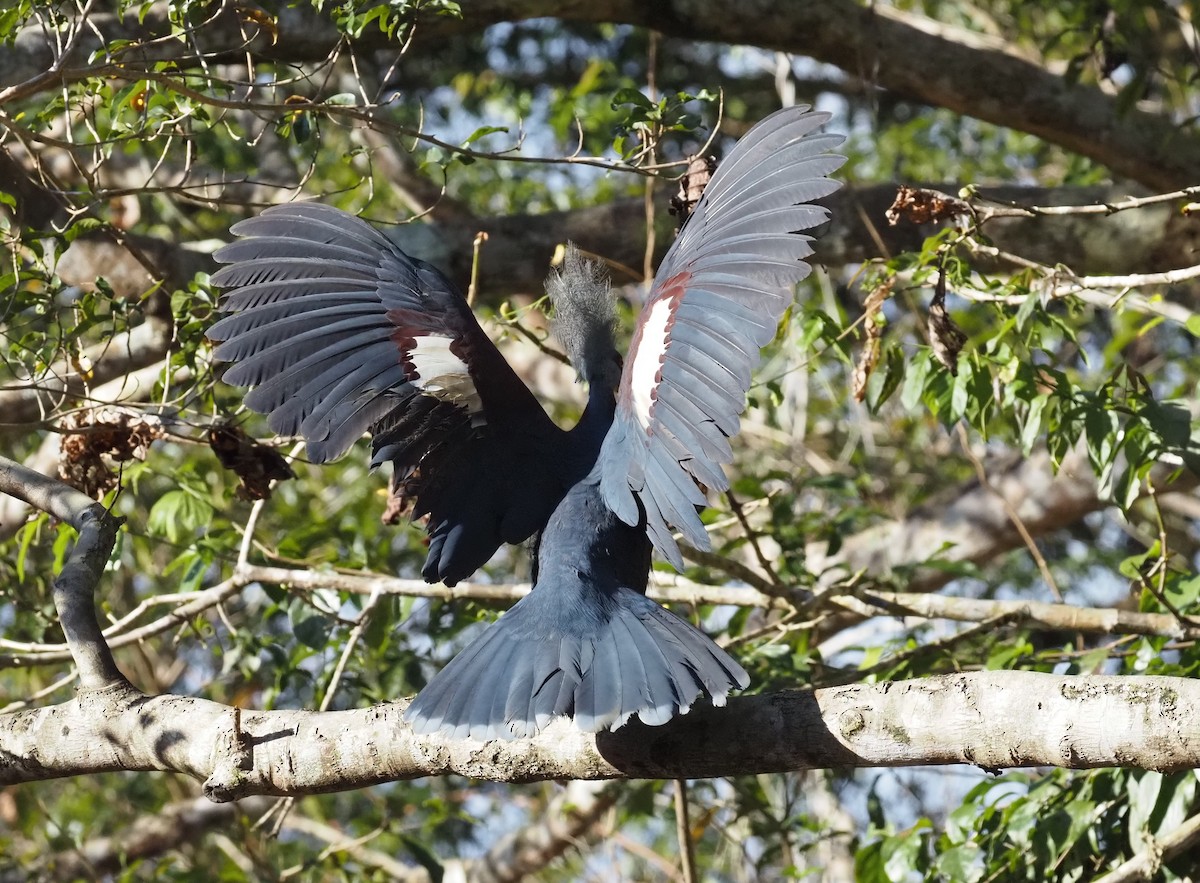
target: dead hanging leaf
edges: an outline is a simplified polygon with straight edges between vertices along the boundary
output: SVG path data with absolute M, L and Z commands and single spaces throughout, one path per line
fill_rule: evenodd
M 677 217 L 677 231 L 681 231 L 696 205 L 700 200 L 707 185 L 716 168 L 716 159 L 711 156 L 704 157 L 696 156 L 690 158 L 686 173 L 680 180 L 680 190 L 670 199 L 669 213 Z
M 865 338 L 864 347 L 852 374 L 852 389 L 855 400 L 862 402 L 866 396 L 869 379 L 877 364 L 881 353 L 881 340 L 884 323 L 881 317 L 877 316 L 883 304 L 891 295 L 894 279 L 888 278 L 874 288 L 864 304 L 864 318 L 863 322 Z
M 135 410 L 113 406 L 99 408 L 70 415 L 61 424 L 59 475 L 63 481 L 97 500 L 118 484 L 118 477 L 112 466 L 115 462 L 145 461 L 151 442 L 164 436 L 161 419 Z
M 209 432 L 209 444 L 222 466 L 233 471 L 241 480 L 235 494 L 241 499 L 251 501 L 269 498 L 272 481 L 285 480 L 296 477 L 283 456 L 273 448 L 262 444 L 249 436 L 239 427 L 229 424 L 214 426 Z
M 933 299 L 930 305 L 927 326 L 931 346 L 936 357 L 949 371 L 952 375 L 957 375 L 957 359 L 967 339 L 967 335 L 961 330 L 949 315 L 945 307 L 946 287 L 944 270 L 940 272 Z
M 962 199 L 929 189 L 900 186 L 894 201 L 885 213 L 888 223 L 893 226 L 904 220 L 916 225 L 928 224 L 963 215 L 970 215 L 972 211 L 970 205 Z

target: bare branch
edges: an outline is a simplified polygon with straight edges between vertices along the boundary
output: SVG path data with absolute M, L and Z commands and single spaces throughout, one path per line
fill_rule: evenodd
M 401 718 L 407 702 L 337 712 L 239 711 L 205 700 L 174 696 L 147 697 L 123 683 L 53 707 L 0 715 L 0 785 L 117 770 L 173 770 L 205 782 L 205 796 L 220 802 L 258 794 L 297 795 L 356 788 L 388 781 L 452 773 L 490 781 L 523 782 L 553 779 L 700 778 L 831 767 L 973 764 L 989 770 L 1028 766 L 1054 766 L 1078 769 L 1112 766 L 1170 770 L 1200 767 L 1200 681 L 1164 677 L 1060 677 L 1042 673 L 986 671 L 903 681 L 734 698 L 725 709 L 697 708 L 659 728 L 632 723 L 615 732 L 589 736 L 562 719 L 532 739 L 484 743 L 413 735 Z
M 15 496 L 73 526 L 79 533 L 79 538 L 53 585 L 53 598 L 61 626 L 84 688 L 99 689 L 116 684 L 127 684 L 115 663 L 102 635 L 95 613 L 94 594 L 110 555 L 123 519 L 115 518 L 102 506 L 84 494 L 6 458 L 0 456 L 0 492 Z
M 1163 862 L 1171 860 L 1193 849 L 1200 840 L 1200 816 L 1192 816 L 1167 836 L 1150 844 L 1150 848 L 1123 863 L 1111 872 L 1097 879 L 1095 883 L 1138 883 L 1155 879 Z

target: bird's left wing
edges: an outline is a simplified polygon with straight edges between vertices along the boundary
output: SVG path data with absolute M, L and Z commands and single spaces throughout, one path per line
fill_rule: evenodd
M 214 283 L 231 290 L 221 302 L 226 315 L 209 330 L 219 360 L 234 363 L 223 376 L 227 383 L 254 387 L 244 399 L 250 408 L 266 415 L 274 432 L 305 437 L 309 458 L 319 463 L 339 458 L 365 431 L 373 434 L 373 465 L 392 461 L 402 491 L 416 498 L 415 515 L 429 514 L 430 552 L 423 574 L 431 581 L 463 579 L 488 559 L 502 542 L 521 542 L 542 526 L 561 493 L 553 467 L 566 434 L 560 431 L 480 327 L 461 294 L 437 269 L 407 255 L 368 223 L 335 208 L 312 202 L 276 206 L 233 226 L 240 239 L 222 248 L 215 257 L 228 265 L 213 275 Z
M 829 151 L 842 142 L 841 136 L 816 134 L 830 115 L 794 106 L 777 112 L 752 128 L 718 167 L 696 208 L 665 257 L 637 325 L 620 383 L 616 418 L 605 439 L 596 468 L 606 504 L 626 523 L 636 525 L 643 516 L 652 544 L 680 569 L 683 561 L 671 529 L 679 530 L 687 544 L 706 550 L 710 544 L 697 510 L 707 502 L 699 484 L 720 492 L 729 486 L 722 465 L 733 459 L 728 439 L 738 431 L 752 372 L 792 298 L 795 285 L 810 273 L 811 238 L 797 233 L 825 222 L 828 211 L 809 202 L 832 193 L 840 185 L 827 177 L 845 161 Z

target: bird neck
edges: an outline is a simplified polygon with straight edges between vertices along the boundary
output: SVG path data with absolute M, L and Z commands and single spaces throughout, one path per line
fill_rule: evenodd
M 615 416 L 616 402 L 615 392 L 608 384 L 593 382 L 589 384 L 588 400 L 581 418 L 572 431 L 576 434 L 589 440 L 602 440 Z

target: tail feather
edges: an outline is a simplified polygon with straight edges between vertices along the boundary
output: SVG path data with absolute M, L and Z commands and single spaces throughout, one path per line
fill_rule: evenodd
M 564 600 L 551 590 L 537 589 L 505 614 L 434 677 L 404 714 L 418 734 L 442 733 L 453 738 L 495 739 L 533 736 L 558 716 L 570 716 L 585 733 L 618 728 L 635 715 L 649 725 L 660 725 L 688 710 L 705 695 L 716 705 L 723 705 L 730 690 L 747 687 L 749 679 L 742 667 L 700 631 L 635 591 L 621 588 L 603 608 L 564 609 Z
M 618 719 L 623 710 L 621 654 L 617 652 L 616 627 L 610 627 L 596 641 L 592 664 L 588 673 L 582 680 L 581 687 L 576 696 L 574 719 L 579 728 L 586 732 L 598 732 L 614 724 L 624 723 Z M 625 711 L 626 717 L 633 712 Z M 597 676 L 602 671 L 604 676 Z
M 424 713 L 419 717 L 411 715 L 411 706 L 407 716 L 417 734 L 429 734 L 439 731 L 440 721 L 461 720 L 465 703 L 471 696 L 471 680 L 467 678 L 452 678 L 443 678 L 439 688 L 431 691 L 428 687 L 422 692 Z M 494 629 L 488 629 L 478 638 L 470 644 L 443 670 L 443 674 L 453 666 L 459 669 L 485 670 L 491 644 L 490 637 Z
M 488 668 L 470 694 L 472 698 L 467 706 L 467 719 L 470 737 L 479 739 L 487 738 L 486 734 L 492 720 L 503 717 L 510 680 L 514 673 L 515 665 L 519 665 L 521 647 L 511 641 L 498 648 L 496 657 L 488 660 Z
M 667 722 L 681 705 L 679 692 L 671 675 L 671 662 L 664 650 L 653 640 L 648 630 L 630 626 L 622 620 L 620 624 L 626 628 L 634 649 L 633 655 L 641 660 L 646 674 L 646 685 L 647 705 L 639 713 L 640 719 L 647 724 L 656 726 Z
M 715 646 L 708 637 L 694 628 L 680 629 L 676 618 L 660 607 L 654 605 L 647 609 L 649 630 L 661 646 L 668 644 L 678 648 L 674 661 L 679 680 L 684 680 L 683 667 L 701 691 L 709 693 L 715 705 L 722 706 L 731 687 L 742 689 L 749 685 L 749 677 L 742 667 L 727 654 Z

